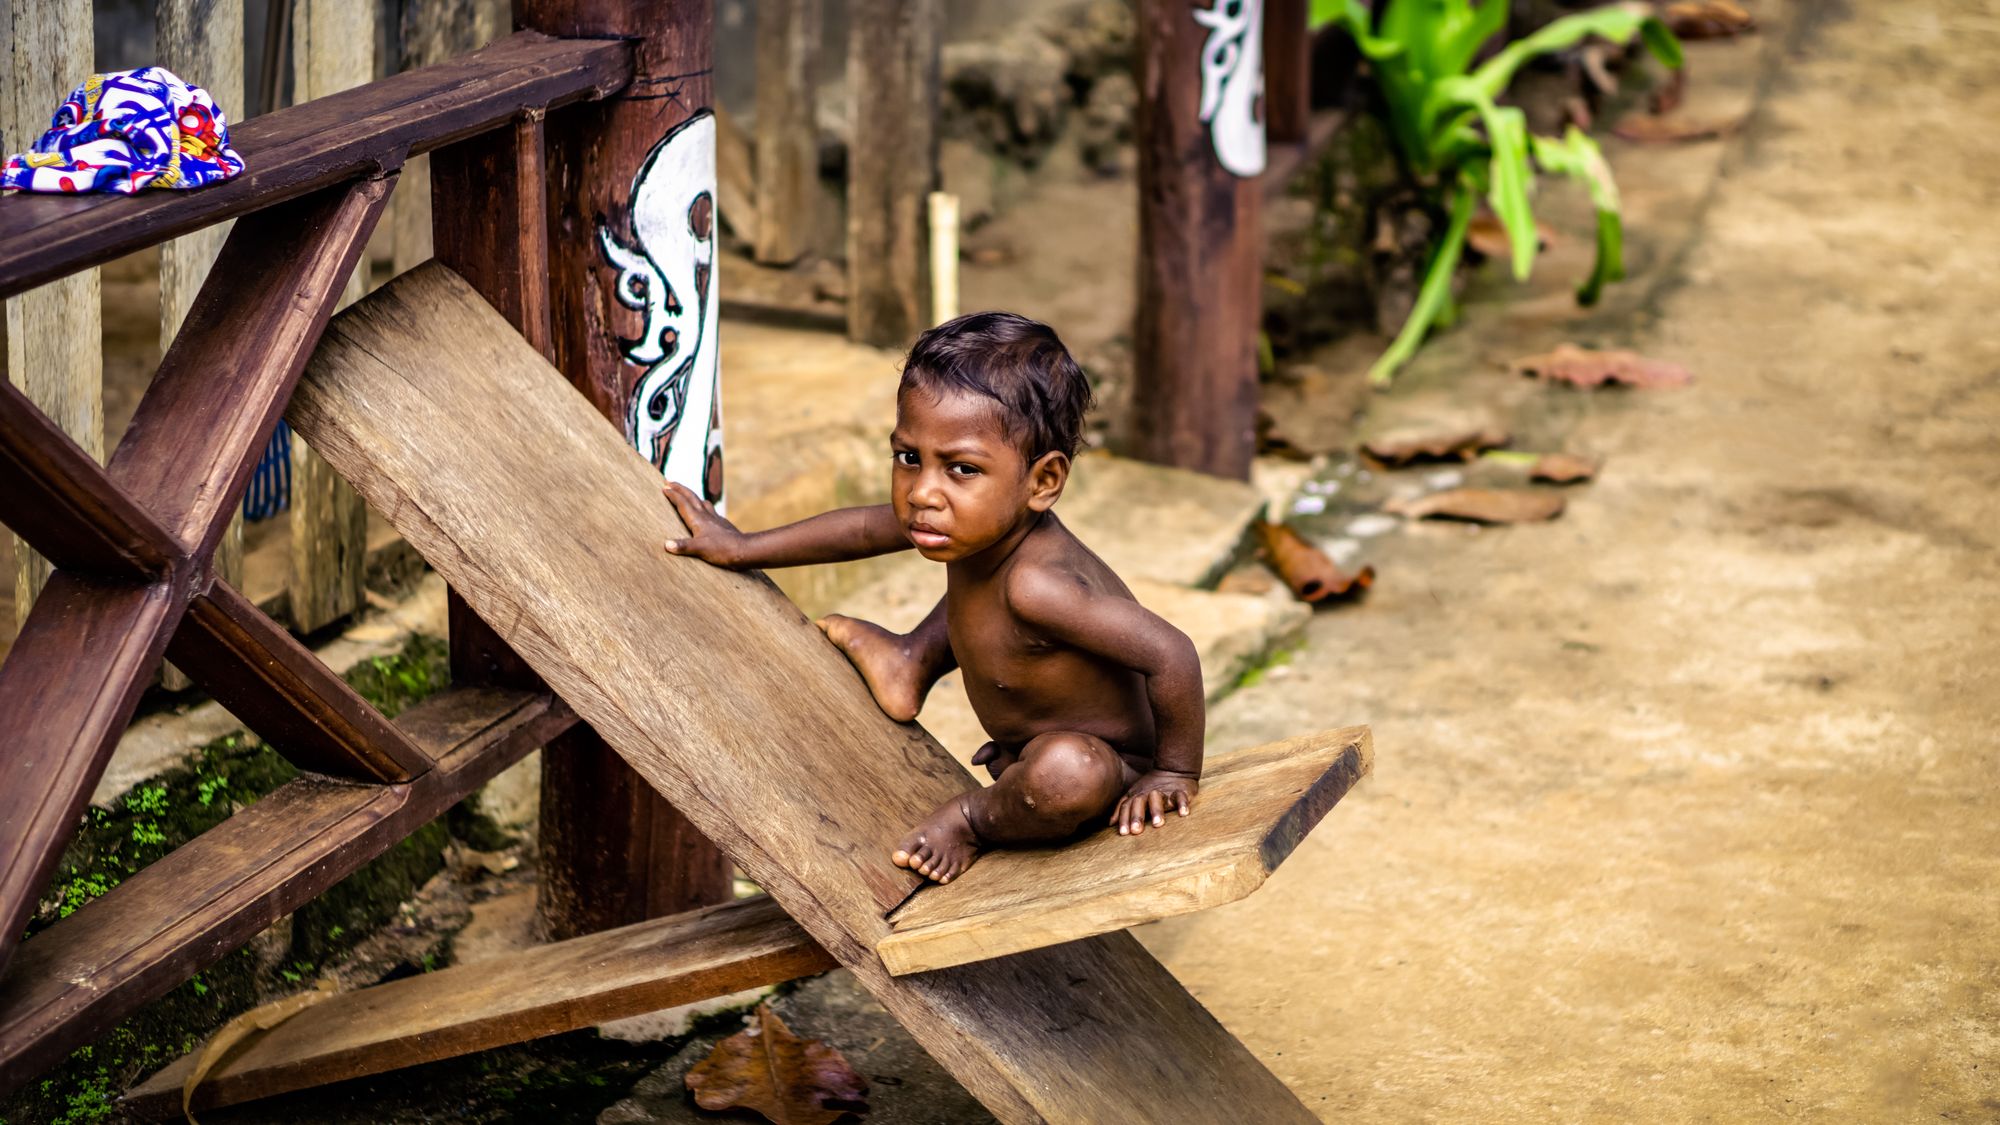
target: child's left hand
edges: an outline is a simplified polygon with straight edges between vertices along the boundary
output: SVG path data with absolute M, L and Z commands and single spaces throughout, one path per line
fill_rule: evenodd
M 1184 774 L 1155 770 L 1143 775 L 1135 781 L 1115 807 L 1109 823 L 1117 826 L 1120 835 L 1137 835 L 1143 832 L 1148 822 L 1156 828 L 1165 825 L 1165 813 L 1172 808 L 1181 816 L 1189 815 L 1192 802 L 1198 790 L 1198 779 Z

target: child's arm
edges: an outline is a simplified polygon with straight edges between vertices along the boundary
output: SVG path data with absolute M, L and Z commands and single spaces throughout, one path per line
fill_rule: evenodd
M 1111 822 L 1124 834 L 1139 834 L 1148 822 L 1159 828 L 1170 809 L 1186 817 L 1198 788 L 1204 750 L 1205 702 L 1198 652 L 1187 635 L 1131 599 L 1090 590 L 1068 576 L 1022 569 L 1009 574 L 1006 593 L 1009 606 L 1022 620 L 1062 642 L 1144 674 L 1155 721 L 1155 768 L 1135 781 L 1113 811 Z
M 712 505 L 684 485 L 669 481 L 664 491 L 688 529 L 687 537 L 666 541 L 667 552 L 699 558 L 712 564 L 736 570 L 848 561 L 913 548 L 889 505 L 840 509 L 766 531 L 744 533 L 715 511 Z

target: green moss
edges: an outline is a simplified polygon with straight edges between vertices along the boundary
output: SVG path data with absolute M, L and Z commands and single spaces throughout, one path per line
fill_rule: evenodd
M 1236 683 L 1236 690 L 1251 687 L 1261 682 L 1273 669 L 1290 663 L 1303 647 L 1303 640 L 1275 647 L 1240 674 Z
M 449 652 L 447 643 L 439 639 L 418 635 L 413 637 L 400 653 L 368 659 L 355 666 L 344 677 L 353 689 L 391 719 L 418 701 L 449 685 Z

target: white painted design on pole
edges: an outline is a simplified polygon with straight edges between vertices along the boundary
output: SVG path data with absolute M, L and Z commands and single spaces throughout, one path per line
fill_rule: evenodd
M 715 237 L 716 131 L 714 115 L 705 108 L 669 132 L 654 148 L 633 178 L 629 208 L 636 246 L 623 246 L 609 228 L 600 224 L 599 239 L 609 259 L 619 270 L 615 291 L 619 303 L 646 314 L 641 338 L 624 342 L 624 359 L 646 369 L 631 397 L 626 420 L 628 440 L 668 478 L 688 486 L 723 508 Z
M 1245 178 L 1261 175 L 1266 168 L 1266 144 L 1262 113 L 1263 84 L 1262 47 L 1263 0 L 1213 0 L 1212 7 L 1193 9 L 1193 18 L 1210 31 L 1202 49 L 1199 119 L 1209 126 L 1212 144 L 1219 163 L 1232 174 Z

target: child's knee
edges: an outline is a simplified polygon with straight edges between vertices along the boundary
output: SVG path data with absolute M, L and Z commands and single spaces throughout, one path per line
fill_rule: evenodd
M 1044 818 L 1081 824 L 1084 819 L 1108 809 L 1122 791 L 1122 763 L 1110 746 L 1101 740 L 1081 734 L 1057 733 L 1034 738 L 1023 750 L 1014 772 L 1022 773 L 1020 784 L 1024 799 Z

